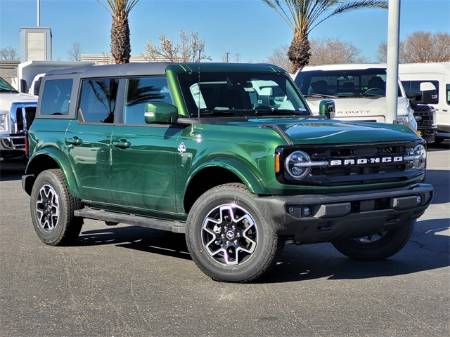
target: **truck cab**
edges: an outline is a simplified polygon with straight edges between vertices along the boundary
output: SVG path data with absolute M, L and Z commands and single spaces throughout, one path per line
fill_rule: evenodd
M 325 98 L 334 99 L 336 107 L 335 118 L 344 121 L 358 121 L 385 122 L 387 106 L 386 99 L 386 65 L 374 64 L 344 64 L 340 65 L 307 66 L 293 76 L 296 83 L 307 100 L 314 114 L 319 114 L 319 101 Z M 399 123 L 408 126 L 412 131 L 417 131 L 418 125 L 408 98 L 400 82 L 399 81 L 397 119 Z
M 442 62 L 440 63 L 421 63 L 399 64 L 399 75 L 401 82 L 405 89 L 407 96 L 411 98 L 416 104 L 423 105 L 428 105 L 432 107 L 436 110 L 436 118 L 435 122 L 437 126 L 436 141 L 438 144 L 446 139 L 450 139 L 450 62 Z

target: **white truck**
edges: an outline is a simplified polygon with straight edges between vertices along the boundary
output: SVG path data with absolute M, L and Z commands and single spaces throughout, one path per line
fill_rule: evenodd
M 450 139 L 450 62 L 443 62 L 439 63 L 421 63 L 401 64 L 399 67 L 399 76 L 408 97 L 420 104 L 428 104 L 436 109 L 436 121 L 437 127 L 436 138 L 436 142 L 439 143 L 446 139 Z
M 295 81 L 308 102 L 313 113 L 318 115 L 320 101 L 326 98 L 335 100 L 335 119 L 350 121 L 362 121 L 385 122 L 387 106 L 386 97 L 386 65 L 378 64 L 338 64 L 334 65 L 310 66 L 304 68 L 294 76 Z M 397 122 L 409 126 L 414 132 L 418 130 L 418 120 L 420 120 L 419 129 L 421 135 L 429 141 L 433 141 L 435 131 L 434 118 L 432 109 L 425 107 L 421 107 L 420 118 L 415 116 L 414 110 L 400 82 L 399 83 Z
M 44 76 L 46 72 L 57 69 L 66 68 L 76 68 L 89 66 L 94 64 L 93 62 L 83 61 L 29 61 L 18 64 L 17 77 L 13 84 L 17 90 L 23 93 L 27 93 L 38 96 L 40 87 L 40 79 Z
M 37 103 L 37 96 L 20 93 L 11 86 L 7 81 L 0 77 L 0 160 L 24 157 L 26 149 L 26 133 L 35 116 Z

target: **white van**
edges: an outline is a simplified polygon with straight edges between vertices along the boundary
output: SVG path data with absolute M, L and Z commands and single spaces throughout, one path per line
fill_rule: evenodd
M 416 100 L 417 102 L 433 106 L 436 110 L 436 122 L 437 126 L 436 143 L 450 138 L 450 62 L 443 62 L 441 63 L 421 63 L 401 64 L 399 67 L 399 76 L 408 97 Z
M 327 98 L 334 99 L 336 108 L 335 119 L 351 121 L 363 121 L 386 122 L 387 103 L 386 98 L 386 65 L 374 64 L 338 64 L 334 65 L 308 66 L 295 74 L 294 78 L 296 83 L 307 100 L 313 113 L 318 115 L 320 100 Z M 409 126 L 412 130 L 417 131 L 417 124 L 413 110 L 402 86 L 399 81 L 398 112 L 397 110 L 398 122 Z

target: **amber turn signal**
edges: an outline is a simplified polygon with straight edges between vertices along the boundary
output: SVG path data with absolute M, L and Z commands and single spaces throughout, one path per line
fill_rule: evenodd
M 275 173 L 279 174 L 281 170 L 280 157 L 280 153 L 276 153 L 275 156 Z

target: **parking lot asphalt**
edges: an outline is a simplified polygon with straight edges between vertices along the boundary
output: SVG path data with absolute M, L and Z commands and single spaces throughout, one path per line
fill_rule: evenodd
M 183 236 L 135 227 L 106 227 L 102 222 L 86 220 L 78 245 L 68 247 L 51 247 L 43 245 L 34 233 L 29 214 L 29 198 L 21 189 L 21 163 L 1 163 L 0 192 L 0 336 L 218 336 L 450 336 L 450 306 L 450 145 L 446 144 L 429 150 L 427 180 L 434 185 L 436 192 L 432 205 L 417 223 L 412 239 L 402 251 L 387 261 L 366 263 L 352 261 L 339 254 L 330 244 L 286 246 L 272 274 L 259 282 L 252 284 L 227 284 L 214 282 L 199 271 L 187 252 Z

